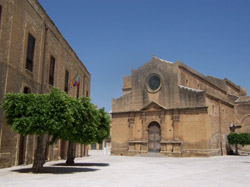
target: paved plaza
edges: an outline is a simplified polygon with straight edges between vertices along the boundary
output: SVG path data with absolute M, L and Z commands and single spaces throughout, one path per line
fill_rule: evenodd
M 137 157 L 114 156 L 95 154 L 88 157 L 76 159 L 76 166 L 64 166 L 65 160 L 49 162 L 45 163 L 45 173 L 41 174 L 35 174 L 29 173 L 31 165 L 25 166 L 20 166 L 4 169 L 0 169 L 0 186 L 15 186 L 32 187 L 37 186 L 46 187 L 50 186 L 57 187 L 65 186 L 90 187 L 151 187 L 192 186 L 222 186 L 226 187 L 231 186 L 250 186 L 250 156 L 230 156 L 203 158 L 180 158 L 135 156 Z

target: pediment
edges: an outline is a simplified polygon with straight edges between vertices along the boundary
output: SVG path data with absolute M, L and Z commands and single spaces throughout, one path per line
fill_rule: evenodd
M 151 102 L 140 110 L 146 111 L 150 111 L 159 110 L 166 109 L 166 108 L 157 103 L 153 101 Z

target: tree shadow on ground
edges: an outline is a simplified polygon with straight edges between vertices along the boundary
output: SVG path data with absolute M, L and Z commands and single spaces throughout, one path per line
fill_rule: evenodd
M 247 154 L 241 154 L 239 155 L 234 155 L 237 156 L 250 156 Z
M 75 164 L 67 167 L 81 166 L 86 166 L 90 167 L 91 166 L 95 166 L 102 167 L 109 166 L 109 164 L 107 163 L 73 163 Z M 57 163 L 59 164 L 54 164 L 54 166 L 67 166 L 66 163 Z
M 84 168 L 68 167 L 52 167 L 46 166 L 48 167 L 44 167 L 41 173 L 42 174 L 69 174 L 79 172 L 93 172 L 99 170 L 99 169 L 88 168 Z M 26 173 L 31 173 L 32 168 L 24 168 L 22 169 L 12 170 L 13 172 Z

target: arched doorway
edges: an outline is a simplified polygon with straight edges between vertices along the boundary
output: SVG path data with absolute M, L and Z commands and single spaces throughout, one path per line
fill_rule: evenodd
M 161 136 L 160 125 L 156 122 L 151 122 L 148 127 L 148 148 L 149 152 L 160 152 L 160 146 Z

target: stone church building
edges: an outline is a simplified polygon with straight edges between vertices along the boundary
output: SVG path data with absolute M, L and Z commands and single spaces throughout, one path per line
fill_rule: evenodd
M 111 153 L 114 155 L 130 155 L 145 154 L 149 152 L 157 152 L 163 155 L 182 157 L 191 156 L 205 156 L 226 155 L 228 146 L 227 136 L 230 132 L 230 127 L 244 123 L 242 128 L 236 131 L 250 132 L 250 97 L 246 97 L 246 90 L 227 79 L 220 79 L 210 76 L 205 76 L 184 64 L 178 61 L 174 63 L 154 57 L 142 67 L 132 71 L 130 76 L 123 77 L 123 96 L 112 100 L 112 148 Z

